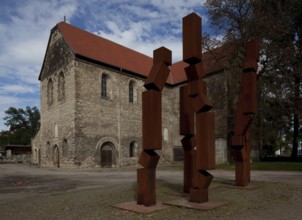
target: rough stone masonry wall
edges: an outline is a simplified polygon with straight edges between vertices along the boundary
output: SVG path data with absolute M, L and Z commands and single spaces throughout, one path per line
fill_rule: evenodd
M 41 166 L 48 166 L 46 167 L 56 166 L 54 163 L 54 154 L 55 146 L 59 151 L 59 164 L 63 167 L 75 166 L 74 155 L 74 149 L 75 143 L 74 128 L 75 121 L 74 117 L 75 109 L 75 79 L 73 70 L 74 66 L 73 57 L 72 53 L 65 43 L 57 29 L 51 38 L 46 56 L 43 71 L 41 76 L 40 89 L 41 120 L 40 135 L 41 141 L 39 145 L 41 150 Z M 63 74 L 65 83 L 64 84 L 64 91 L 65 97 L 59 101 L 58 95 L 59 93 L 59 82 L 58 84 L 59 74 Z M 53 81 L 53 102 L 50 106 L 47 101 L 47 85 L 50 79 Z
M 141 125 L 141 116 L 142 101 L 141 94 L 144 89 L 143 85 L 144 79 L 137 78 L 116 70 L 109 69 L 95 64 L 77 61 L 76 72 L 76 95 L 77 99 L 76 108 L 76 154 L 82 162 L 81 166 L 100 166 L 101 150 L 102 146 L 107 142 L 111 142 L 114 146 L 115 157 L 113 162 L 115 166 L 121 166 L 136 165 L 138 157 L 141 151 Z M 178 124 L 178 93 L 173 92 L 176 89 L 165 88 L 163 95 L 163 151 L 159 152 L 162 156 L 161 162 L 172 160 L 172 150 L 175 145 L 179 145 Z M 108 98 L 101 97 L 101 79 L 103 74 L 108 75 L 107 88 Z M 131 80 L 134 84 L 134 99 L 133 103 L 129 103 L 129 84 Z M 130 147 L 131 143 L 135 144 L 136 148 L 134 156 L 130 158 Z

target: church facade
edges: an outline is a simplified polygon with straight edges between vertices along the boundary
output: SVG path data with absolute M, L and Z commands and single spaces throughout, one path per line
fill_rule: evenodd
M 152 58 L 108 40 L 92 34 L 66 23 L 62 22 L 54 27 L 51 32 L 39 78 L 40 82 L 41 124 L 40 129 L 32 141 L 33 162 L 42 166 L 49 167 L 115 167 L 136 165 L 141 150 L 142 136 L 141 125 L 142 111 L 142 101 L 141 94 L 145 89 L 143 85 L 152 65 Z M 216 157 L 216 163 L 226 163 L 229 158 L 227 139 L 230 128 L 230 119 L 232 112 L 232 108 L 236 103 L 236 98 L 229 98 L 232 92 L 232 86 L 230 79 L 237 72 L 226 67 L 230 65 L 225 59 L 221 65 L 209 58 L 209 54 L 203 54 L 208 90 L 208 94 L 212 101 L 215 113 Z M 162 133 L 163 149 L 158 152 L 161 156 L 160 162 L 170 162 L 181 159 L 181 147 L 179 131 L 179 89 L 186 81 L 184 70 L 187 64 L 178 61 L 170 67 L 171 72 L 164 88 L 162 100 Z

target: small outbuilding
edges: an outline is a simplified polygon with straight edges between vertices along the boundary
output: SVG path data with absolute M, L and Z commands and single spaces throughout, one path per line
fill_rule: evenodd
M 15 160 L 13 161 L 22 162 L 29 162 L 31 161 L 31 157 L 32 153 L 31 146 L 29 145 L 6 145 L 5 147 L 6 159 Z

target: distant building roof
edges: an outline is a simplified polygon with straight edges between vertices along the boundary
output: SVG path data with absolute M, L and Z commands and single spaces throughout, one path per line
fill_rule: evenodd
M 5 150 L 10 150 L 14 152 L 31 152 L 31 146 L 29 145 L 6 145 L 5 148 Z
M 54 28 L 58 28 L 67 44 L 75 54 L 88 59 L 92 61 L 99 62 L 118 68 L 125 70 L 144 77 L 147 77 L 152 66 L 153 62 L 152 58 L 143 54 L 106 39 L 83 30 L 64 22 L 59 22 Z M 225 59 L 220 59 L 220 61 L 213 59 L 213 52 L 216 54 L 222 55 L 225 47 L 220 47 L 211 52 L 207 52 L 203 53 L 204 70 L 206 74 L 213 72 L 216 72 L 222 69 L 223 65 L 221 65 Z M 187 81 L 184 69 L 189 65 L 181 61 L 174 63 L 171 67 L 171 72 L 166 83 L 171 85 L 175 85 Z

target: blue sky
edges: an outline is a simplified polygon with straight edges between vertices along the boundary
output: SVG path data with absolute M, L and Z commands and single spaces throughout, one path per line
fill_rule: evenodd
M 161 46 L 164 46 L 172 50 L 174 63 L 182 59 L 181 21 L 182 17 L 192 12 L 198 13 L 203 19 L 203 31 L 208 31 L 209 23 L 207 19 L 205 10 L 202 6 L 204 0 L 21 0 L 0 0 L 0 111 L 0 130 L 7 130 L 3 118 L 5 115 L 4 111 L 11 106 L 23 108 L 27 106 L 35 106 L 40 107 L 39 92 L 40 90 L 38 78 L 42 64 L 51 28 L 53 27 L 66 16 L 67 22 L 73 25 L 106 38 L 152 57 L 153 50 Z

